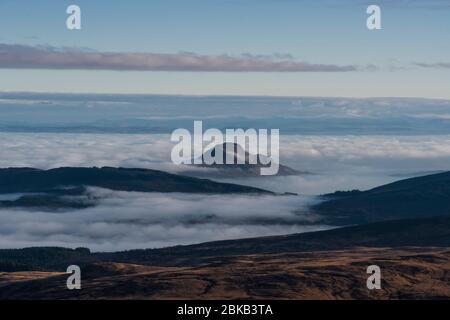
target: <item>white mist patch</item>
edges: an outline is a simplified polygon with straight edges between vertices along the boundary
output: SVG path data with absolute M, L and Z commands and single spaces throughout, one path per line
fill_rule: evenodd
M 307 206 L 318 201 L 315 197 L 288 196 L 209 195 L 121 192 L 89 187 L 89 194 L 98 198 L 98 206 L 87 209 L 54 213 L 55 212 L 16 210 L 0 210 L 0 248 L 16 248 L 32 246 L 56 246 L 71 247 L 84 246 L 96 251 L 111 251 L 142 248 L 152 248 L 209 241 L 296 233 L 328 229 L 329 226 L 320 225 L 317 217 L 308 213 Z

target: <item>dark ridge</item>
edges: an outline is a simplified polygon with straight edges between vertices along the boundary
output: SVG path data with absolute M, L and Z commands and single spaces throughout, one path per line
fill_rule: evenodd
M 61 168 L 46 170 L 42 170 L 30 168 L 14 168 L 0 169 L 0 193 L 36 193 L 43 192 L 47 193 L 51 190 L 66 188 L 69 190 L 86 186 L 100 187 L 118 191 L 157 192 L 209 193 L 218 193 L 222 194 L 237 193 L 260 193 L 271 194 L 271 192 L 257 188 L 227 183 L 220 183 L 209 180 L 173 174 L 155 170 L 145 169 L 121 168 L 104 167 L 100 168 L 95 167 L 91 168 L 65 167 Z
M 360 191 L 338 192 L 323 196 L 324 202 L 318 204 L 313 207 L 314 212 L 325 217 L 324 222 L 334 225 L 340 225 L 361 224 L 389 220 L 417 218 L 423 218 L 450 214 L 450 172 L 445 172 L 426 176 L 407 179 L 385 185 L 366 191 Z

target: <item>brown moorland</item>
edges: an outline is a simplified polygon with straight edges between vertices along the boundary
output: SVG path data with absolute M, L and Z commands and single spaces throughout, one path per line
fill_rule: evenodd
M 99 262 L 85 266 L 82 271 L 82 289 L 69 291 L 65 286 L 67 275 L 63 273 L 45 272 L 22 272 L 0 273 L 0 299 L 450 299 L 450 248 L 368 248 L 362 247 L 349 250 L 268 254 L 261 254 L 221 257 L 199 266 L 177 267 L 160 267 L 108 262 Z M 367 275 L 366 268 L 373 264 L 380 266 L 382 274 L 382 290 L 368 290 L 366 286 Z

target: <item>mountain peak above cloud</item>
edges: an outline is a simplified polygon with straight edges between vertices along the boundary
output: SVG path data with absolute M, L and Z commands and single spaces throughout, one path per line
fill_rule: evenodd
M 248 148 L 243 148 L 239 143 L 225 142 L 226 143 L 219 144 L 205 151 L 202 156 L 202 164 L 197 165 L 195 166 L 202 168 L 198 170 L 192 170 L 192 166 L 187 170 L 183 172 L 184 174 L 201 177 L 222 178 L 258 177 L 261 176 L 261 168 L 268 167 L 270 166 L 270 157 L 262 154 L 247 152 Z M 277 176 L 293 176 L 307 174 L 311 174 L 308 172 L 299 171 L 284 165 L 279 164 L 279 168 Z M 206 164 L 205 159 L 215 158 L 217 154 L 222 154 L 223 163 Z M 231 164 L 226 163 L 227 158 L 233 158 L 233 163 Z M 252 164 L 250 160 L 254 160 Z

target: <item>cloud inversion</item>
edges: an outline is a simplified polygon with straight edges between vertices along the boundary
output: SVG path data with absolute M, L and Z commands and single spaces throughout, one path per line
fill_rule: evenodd
M 82 210 L 61 212 L 31 211 L 20 209 L 13 210 L 5 209 L 0 210 L 0 248 L 17 248 L 33 246 L 52 246 L 73 247 L 84 246 L 96 251 L 112 251 L 142 248 L 152 248 L 217 240 L 285 234 L 327 229 L 331 227 L 318 224 L 308 224 L 316 218 L 306 211 L 306 206 L 312 202 L 318 201 L 313 197 L 292 197 L 229 195 L 199 195 L 123 192 L 94 188 L 89 188 L 89 195 L 99 198 L 98 206 Z

